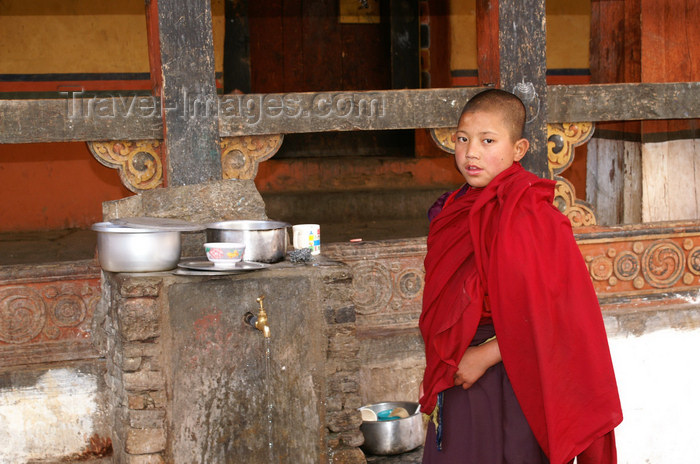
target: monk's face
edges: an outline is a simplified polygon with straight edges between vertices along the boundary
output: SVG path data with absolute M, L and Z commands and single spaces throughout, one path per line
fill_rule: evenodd
M 455 161 L 458 169 L 465 178 L 468 184 L 473 187 L 486 187 L 495 177 L 524 156 L 529 146 L 529 142 L 523 138 L 514 140 L 499 111 L 479 110 L 465 113 L 460 119 L 458 127 L 454 136 L 455 144 Z

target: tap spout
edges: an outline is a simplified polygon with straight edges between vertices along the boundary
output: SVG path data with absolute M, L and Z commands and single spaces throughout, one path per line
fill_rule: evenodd
M 268 318 L 265 310 L 263 304 L 264 294 L 255 300 L 260 304 L 260 308 L 257 316 L 251 312 L 247 312 L 244 316 L 244 321 L 248 324 L 254 327 L 259 330 L 263 333 L 264 338 L 270 338 L 270 328 L 268 325 Z
M 255 325 L 257 329 L 263 332 L 264 338 L 270 338 L 270 329 L 268 325 L 268 318 L 265 310 L 263 305 L 264 295 L 262 295 L 256 299 L 260 306 L 258 316 Z

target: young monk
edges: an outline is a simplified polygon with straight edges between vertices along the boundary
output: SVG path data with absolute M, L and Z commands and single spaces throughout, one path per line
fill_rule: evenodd
M 517 95 L 491 88 L 470 99 L 463 109 L 454 138 L 456 166 L 467 181 L 461 189 L 441 197 L 431 209 L 423 305 L 419 326 L 425 342 L 426 366 L 420 394 L 421 410 L 430 416 L 422 463 L 499 464 L 568 464 L 578 456 L 578 464 L 608 464 L 617 462 L 613 430 L 623 418 L 601 311 L 586 266 L 575 241 L 569 220 L 552 205 L 555 182 L 529 173 L 520 164 L 530 145 L 523 136 L 525 109 Z

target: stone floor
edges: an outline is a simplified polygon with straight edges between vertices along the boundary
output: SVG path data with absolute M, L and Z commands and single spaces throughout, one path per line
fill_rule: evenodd
M 368 464 L 418 464 L 422 462 L 423 448 L 422 446 L 415 450 L 398 455 L 390 456 L 367 456 L 367 460 Z

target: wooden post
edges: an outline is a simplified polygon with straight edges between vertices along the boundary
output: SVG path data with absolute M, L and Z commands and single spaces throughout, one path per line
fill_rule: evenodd
M 641 221 L 642 202 L 641 147 L 639 140 L 640 122 L 624 122 L 606 123 L 597 123 L 595 134 L 587 147 L 587 201 L 595 207 L 598 225 L 636 223 Z M 607 83 L 640 82 L 640 27 L 639 2 L 635 0 L 608 1 L 592 0 L 591 5 L 591 23 L 590 60 L 591 82 L 603 84 Z
M 248 19 L 248 0 L 227 0 L 225 4 L 225 31 L 223 61 L 224 70 L 223 77 L 224 94 L 229 94 L 236 90 L 245 93 L 251 93 L 250 45 L 250 37 Z
M 391 28 L 391 86 L 395 89 L 413 89 L 420 88 L 419 21 L 418 3 L 413 1 L 409 2 L 398 0 L 390 0 Z
M 161 69 L 151 69 L 152 75 L 157 74 L 153 81 L 161 87 L 156 89 L 156 95 L 160 95 L 163 120 L 163 136 L 165 149 L 166 185 L 173 186 L 195 184 L 222 178 L 219 139 L 218 116 L 218 99 L 216 91 L 212 27 L 211 4 L 210 0 L 150 0 L 147 4 L 148 31 L 158 31 L 157 38 L 150 34 L 149 52 L 152 56 L 151 67 L 161 63 Z
M 548 168 L 546 140 L 547 136 L 547 96 L 546 73 L 545 0 L 498 0 L 499 24 L 499 50 L 500 88 L 513 92 L 523 100 L 528 111 L 526 129 L 526 136 L 530 141 L 530 149 L 528 155 L 522 161 L 523 167 L 542 177 L 549 177 Z
M 477 56 L 478 82 L 480 87 L 495 86 L 500 83 L 499 61 L 499 8 L 498 1 L 486 0 L 476 0 Z

